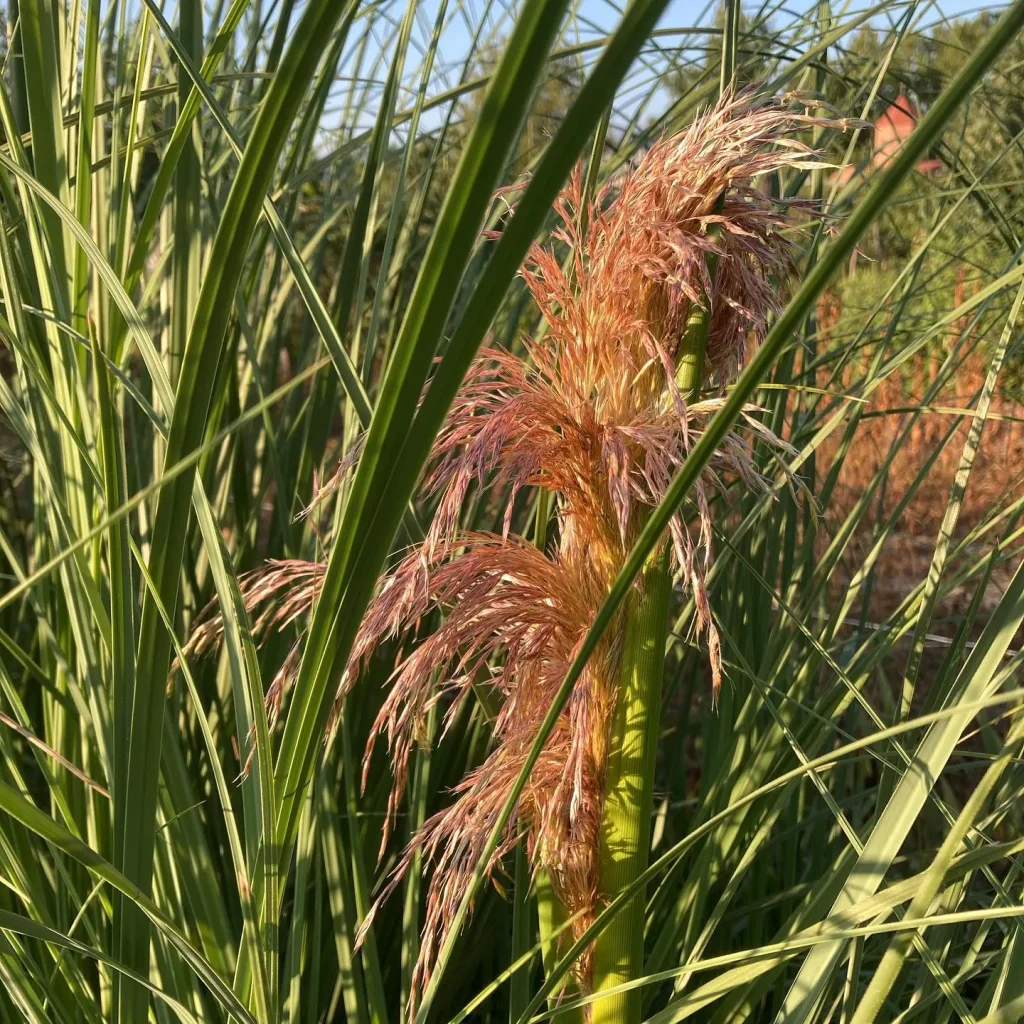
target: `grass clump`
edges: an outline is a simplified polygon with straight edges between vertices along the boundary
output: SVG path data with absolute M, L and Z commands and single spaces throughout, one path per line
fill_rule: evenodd
M 529 1021 L 539 1014 L 606 1021 L 810 1024 L 897 1019 L 1009 1021 L 1019 1015 L 1021 488 L 991 454 L 1017 428 L 1021 276 L 1017 58 L 1024 5 L 942 26 L 922 6 L 888 1 L 853 11 L 819 0 L 804 14 L 726 4 L 696 20 L 659 0 L 596 13 L 589 3 L 264 2 L 22 2 L 10 6 L 0 92 L 0 964 L 0 1019 L 73 1022 Z M 916 104 L 918 129 L 882 164 L 867 125 L 903 93 Z

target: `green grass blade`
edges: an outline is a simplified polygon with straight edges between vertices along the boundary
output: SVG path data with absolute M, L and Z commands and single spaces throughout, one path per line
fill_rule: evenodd
M 344 10 L 328 0 L 317 0 L 306 7 L 278 74 L 265 99 L 232 188 L 214 243 L 183 359 L 167 441 L 165 466 L 172 466 L 200 445 L 206 427 L 228 318 L 252 230 L 260 213 L 284 140 L 335 23 Z M 170 641 L 151 600 L 145 600 L 141 616 L 134 700 L 130 709 L 115 708 L 115 714 L 129 714 L 128 788 L 123 802 L 115 802 L 116 828 L 124 836 L 124 873 L 146 890 L 150 881 L 153 851 L 153 830 L 159 774 L 159 756 L 167 671 L 170 663 Z M 188 471 L 162 491 L 156 511 L 149 569 L 161 600 L 168 609 L 176 607 L 181 560 L 188 528 L 193 476 Z M 118 950 L 126 964 L 144 966 L 148 962 L 146 921 L 135 913 L 119 924 Z M 122 1020 L 136 1020 L 143 1011 L 144 992 L 122 1001 Z
M 197 952 L 147 896 L 125 876 L 81 841 L 73 836 L 4 783 L 0 783 L 0 810 L 14 819 L 69 856 L 129 898 L 151 922 L 155 924 L 197 975 L 208 987 L 220 1004 L 245 1024 L 256 1024 L 253 1018 L 202 956 Z M 127 964 L 123 964 L 128 971 L 135 970 Z
M 310 626 L 296 684 L 296 697 L 288 714 L 277 765 L 280 800 L 276 838 L 283 864 L 290 858 L 302 790 L 332 702 L 330 684 L 336 680 L 354 635 L 354 627 L 368 600 L 408 496 L 388 509 L 380 507 L 384 487 L 411 423 L 413 411 L 460 280 L 510 146 L 508 126 L 520 122 L 541 65 L 561 20 L 562 2 L 526 10 L 506 48 L 502 67 L 493 79 L 481 117 L 467 147 L 427 251 L 379 397 L 348 500 L 341 530 L 330 556 L 323 588 Z M 354 570 L 356 539 L 368 564 L 361 573 Z M 387 512 L 388 521 L 372 528 L 376 511 Z M 344 635 L 338 628 L 345 603 Z

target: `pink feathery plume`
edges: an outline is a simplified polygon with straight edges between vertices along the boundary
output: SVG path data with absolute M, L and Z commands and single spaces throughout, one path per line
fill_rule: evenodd
M 521 272 L 546 323 L 542 338 L 524 341 L 524 354 L 484 350 L 463 384 L 436 442 L 427 486 L 439 499 L 427 540 L 392 572 L 368 613 L 339 700 L 358 675 L 358 666 L 385 636 L 395 636 L 433 609 L 443 610 L 443 624 L 419 642 L 389 680 L 389 693 L 372 730 L 367 760 L 379 736 L 386 736 L 396 781 L 389 811 L 396 812 L 406 782 L 407 765 L 428 709 L 444 697 L 452 714 L 469 693 L 470 680 L 486 677 L 501 701 L 492 754 L 455 789 L 453 803 L 424 824 L 380 898 L 392 889 L 418 849 L 433 867 L 416 985 L 424 984 L 480 856 L 566 670 L 635 539 L 645 509 L 655 505 L 722 402 L 716 395 L 687 403 L 675 383 L 675 358 L 692 310 L 706 304 L 710 320 L 703 386 L 723 390 L 764 335 L 792 268 L 792 242 L 783 230 L 797 201 L 778 202 L 758 187 L 766 176 L 784 167 L 821 165 L 794 133 L 821 121 L 771 103 L 754 106 L 747 97 L 728 97 L 678 136 L 658 142 L 622 180 L 610 184 L 583 217 L 581 175 L 576 173 L 554 208 L 561 222 L 554 236 L 568 258 L 535 244 Z M 547 870 L 579 936 L 599 909 L 597 854 L 608 741 L 617 698 L 618 634 L 613 626 L 590 661 L 545 748 L 487 870 L 492 871 L 526 826 L 533 862 Z M 697 633 L 707 638 L 715 691 L 721 683 L 721 653 L 706 586 L 712 555 L 710 495 L 735 479 L 748 489 L 771 493 L 778 483 L 762 476 L 753 457 L 756 441 L 788 450 L 749 410 L 743 424 L 730 433 L 702 475 L 689 506 L 672 521 L 674 559 L 680 585 L 695 598 Z M 558 499 L 557 543 L 546 553 L 509 534 L 512 501 L 523 488 L 544 487 Z M 509 493 L 503 535 L 467 534 L 458 525 L 467 496 L 473 486 Z M 575 967 L 584 986 L 590 968 L 586 956 Z M 713 279 L 707 268 L 712 253 L 718 266 Z
M 407 784 L 409 763 L 431 708 L 443 704 L 448 725 L 475 685 L 489 686 L 500 706 L 490 755 L 454 789 L 451 804 L 432 817 L 412 839 L 363 928 L 396 885 L 418 849 L 432 869 L 413 996 L 426 981 L 494 826 L 568 669 L 651 507 L 656 505 L 722 402 L 721 394 L 765 335 L 770 318 L 781 308 L 792 265 L 791 213 L 809 205 L 768 196 L 764 179 L 782 168 L 822 166 L 798 134 L 812 125 L 844 126 L 746 96 L 727 96 L 678 135 L 661 140 L 585 209 L 579 171 L 556 202 L 555 246 L 534 245 L 521 272 L 545 323 L 544 335 L 524 341 L 522 355 L 491 348 L 482 352 L 468 375 L 435 442 L 426 488 L 438 501 L 426 538 L 385 576 L 364 617 L 338 691 L 336 711 L 383 640 L 409 640 L 372 729 L 364 761 L 364 776 L 378 741 L 386 742 L 393 775 L 382 853 Z M 491 873 L 526 828 L 532 864 L 545 869 L 579 936 L 601 908 L 596 866 L 609 738 L 618 695 L 619 631 L 613 623 L 581 675 L 517 803 L 516 811 L 486 869 Z M 749 408 L 705 468 L 690 499 L 671 522 L 674 571 L 681 590 L 694 598 L 696 635 L 706 639 L 715 693 L 722 678 L 721 650 L 706 585 L 713 555 L 711 497 L 733 485 L 769 495 L 788 480 L 784 467 L 774 479 L 763 476 L 754 457 L 755 443 L 790 453 Z M 258 627 L 294 621 L 316 598 L 323 570 L 293 563 L 278 563 L 246 584 L 246 604 Z M 510 532 L 512 503 L 523 488 L 543 488 L 555 495 L 558 521 L 553 543 L 543 552 Z M 680 394 L 675 362 L 687 323 L 698 306 L 708 313 L 706 356 L 698 396 Z M 465 532 L 461 512 L 473 486 L 510 494 L 501 533 Z M 208 645 L 218 626 L 211 618 L 191 641 L 196 648 Z M 585 955 L 575 969 L 586 988 L 590 962 Z M 439 624 L 427 636 L 421 630 L 434 611 Z

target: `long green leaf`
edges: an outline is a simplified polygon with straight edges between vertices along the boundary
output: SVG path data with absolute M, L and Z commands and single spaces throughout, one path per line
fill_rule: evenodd
M 233 300 L 253 228 L 258 218 L 289 128 L 335 24 L 345 7 L 330 0 L 312 0 L 305 10 L 278 73 L 264 101 L 231 190 L 214 242 L 184 354 L 166 448 L 165 466 L 172 466 L 200 445 L 205 431 Z M 123 872 L 145 891 L 151 878 L 163 711 L 171 643 L 151 599 L 143 602 L 139 633 L 137 671 L 131 708 L 115 708 L 115 716 L 128 715 L 130 724 L 117 730 L 130 736 L 127 786 L 122 800 L 115 798 L 115 828 L 123 838 Z M 176 608 L 181 562 L 188 530 L 193 474 L 187 471 L 161 492 L 154 522 L 149 569 L 161 600 L 168 609 Z M 141 915 L 130 913 L 117 924 L 117 950 L 124 963 L 142 969 L 148 962 L 147 922 Z M 119 1007 L 124 1022 L 137 1020 L 144 1011 L 145 993 L 131 990 Z

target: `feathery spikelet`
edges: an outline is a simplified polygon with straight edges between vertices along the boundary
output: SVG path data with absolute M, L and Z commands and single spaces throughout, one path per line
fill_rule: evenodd
M 554 237 L 568 247 L 570 274 L 551 248 L 533 246 L 522 274 L 548 326 L 542 341 L 526 341 L 524 357 L 488 349 L 475 363 L 437 440 L 428 486 L 440 499 L 428 537 L 388 578 L 366 616 L 339 699 L 357 676 L 360 664 L 384 637 L 400 635 L 432 608 L 444 608 L 447 618 L 397 669 L 370 738 L 367 760 L 379 735 L 385 734 L 396 775 L 390 810 L 398 807 L 417 733 L 430 706 L 447 696 L 450 716 L 469 692 L 469 681 L 491 666 L 501 703 L 492 754 L 457 787 L 455 802 L 426 823 L 388 884 L 392 889 L 417 847 L 434 866 L 415 984 L 423 984 L 488 836 L 570 664 L 642 524 L 645 508 L 655 505 L 722 401 L 715 397 L 687 404 L 677 387 L 675 357 L 693 306 L 710 303 L 705 385 L 724 389 L 766 332 L 768 318 L 783 304 L 777 288 L 791 271 L 791 244 L 781 230 L 793 202 L 775 203 L 756 187 L 757 178 L 785 166 L 816 166 L 813 152 L 792 138 L 796 129 L 818 121 L 773 104 L 754 107 L 744 98 L 728 98 L 677 137 L 658 142 L 620 184 L 608 187 L 584 219 L 579 172 L 555 205 L 562 224 Z M 515 843 L 520 822 L 527 826 L 533 863 L 545 866 L 580 935 L 598 911 L 597 856 L 607 750 L 617 700 L 618 631 L 612 627 L 590 660 L 531 777 L 488 871 Z M 753 441 L 786 447 L 751 414 L 717 452 L 696 489 L 694 510 L 678 514 L 672 525 L 676 569 L 697 607 L 697 632 L 707 636 L 715 690 L 721 679 L 721 654 L 705 588 L 712 553 L 709 493 L 733 476 L 757 491 L 774 487 L 754 468 Z M 508 534 L 512 503 L 524 487 L 543 487 L 558 496 L 558 539 L 554 550 L 545 553 Z M 472 484 L 508 489 L 504 536 L 460 533 L 460 513 Z M 706 270 L 709 254 L 718 256 L 714 281 Z M 585 957 L 576 969 L 584 985 L 590 968 Z
M 521 273 L 548 327 L 543 339 L 525 342 L 525 356 L 488 349 L 475 362 L 436 441 L 427 487 L 439 499 L 427 538 L 386 576 L 366 615 L 338 692 L 339 705 L 380 641 L 414 632 L 431 609 L 442 609 L 443 621 L 395 670 L 365 753 L 364 772 L 378 739 L 385 737 L 394 774 L 388 820 L 397 812 L 406 785 L 409 761 L 430 707 L 443 701 L 449 723 L 481 675 L 501 700 L 492 753 L 456 787 L 453 803 L 424 824 L 379 898 L 393 889 L 418 848 L 433 868 L 414 990 L 423 986 L 486 841 L 570 664 L 644 521 L 722 401 L 718 396 L 765 334 L 769 318 L 783 305 L 779 287 L 791 271 L 791 243 L 782 230 L 797 200 L 774 201 L 758 188 L 759 178 L 782 167 L 819 166 L 812 151 L 793 137 L 803 127 L 830 122 L 729 95 L 680 134 L 658 143 L 585 212 L 578 171 L 554 207 L 562 223 L 554 238 L 568 249 L 568 274 L 553 249 L 534 245 Z M 619 631 L 613 626 L 590 659 L 537 764 L 488 870 L 494 869 L 526 825 L 532 862 L 546 868 L 579 936 L 599 909 L 597 862 L 605 767 L 617 696 Z M 721 653 L 705 586 L 712 555 L 710 495 L 737 477 L 746 488 L 768 492 L 777 485 L 759 474 L 752 452 L 756 440 L 787 449 L 749 410 L 704 471 L 688 508 L 677 514 L 671 526 L 675 569 L 684 590 L 695 598 L 697 634 L 706 636 L 715 692 L 721 680 Z M 316 597 L 319 570 L 279 562 L 247 588 L 246 604 L 263 609 L 256 623 L 290 621 Z M 513 501 L 520 489 L 540 487 L 557 496 L 558 538 L 545 553 L 508 532 Z M 709 323 L 703 387 L 711 396 L 687 403 L 676 384 L 676 356 L 689 316 L 706 301 Z M 465 533 L 458 523 L 472 485 L 505 488 L 511 494 L 503 534 Z M 585 957 L 576 970 L 585 987 L 590 967 Z M 711 253 L 718 259 L 714 279 L 707 269 Z

